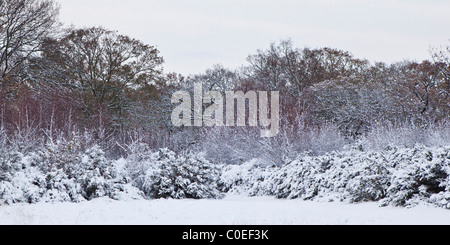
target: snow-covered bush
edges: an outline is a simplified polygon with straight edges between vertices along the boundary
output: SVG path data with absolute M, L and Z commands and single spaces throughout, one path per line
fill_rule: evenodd
M 41 173 L 41 175 L 37 177 L 35 183 L 40 189 L 40 198 L 35 202 L 79 202 L 85 200 L 82 195 L 83 191 L 81 185 L 74 179 L 69 177 L 63 170 L 59 169 L 55 169 L 51 171 L 46 173 Z
M 111 161 L 106 159 L 105 154 L 98 146 L 94 146 L 86 151 L 84 155 L 83 155 L 79 164 L 79 169 L 75 171 L 78 172 L 75 176 L 79 184 L 80 182 L 83 192 L 83 197 L 88 200 L 99 197 L 115 197 L 113 196 L 123 188 L 119 185 L 126 184 L 126 180 L 120 177 Z
M 243 194 L 254 196 L 274 196 L 278 198 L 289 199 L 299 198 L 309 200 L 359 202 L 376 201 L 382 205 L 409 206 L 424 202 L 450 209 L 450 146 L 432 147 L 417 145 L 410 147 L 390 145 L 381 150 L 369 150 L 361 143 L 346 147 L 342 150 L 319 155 L 315 153 L 303 153 L 292 159 L 283 155 L 286 162 L 282 165 L 267 165 L 267 161 L 256 159 L 237 165 L 219 165 L 206 159 L 204 154 L 186 152 L 177 154 L 167 149 L 152 151 L 145 143 L 136 142 L 125 147 L 126 157 L 115 160 L 108 159 L 100 146 L 80 146 L 78 137 L 73 137 L 69 140 L 50 140 L 42 147 L 33 151 L 22 152 L 11 149 L 0 151 L 0 204 L 48 202 L 77 202 L 102 197 L 117 199 L 162 198 L 191 199 L 220 198 L 226 193 Z
M 251 196 L 272 195 L 281 198 L 291 199 L 295 198 L 331 201 L 363 202 L 368 201 L 379 201 L 381 205 L 408 206 L 420 203 L 431 203 L 438 206 L 450 208 L 450 147 L 437 147 L 431 148 L 419 145 L 410 148 L 390 146 L 382 151 L 366 151 L 358 144 L 343 151 L 330 153 L 320 156 L 315 156 L 311 154 L 301 154 L 295 159 L 280 167 L 261 167 L 257 165 L 255 160 L 239 165 L 225 167 L 219 181 L 223 191 L 230 192 L 245 193 Z
M 363 152 L 358 147 L 337 153 L 332 153 L 328 155 L 329 161 L 329 169 L 323 174 L 324 180 L 323 197 L 328 192 L 334 192 L 340 201 L 346 200 L 351 202 L 374 201 L 378 201 L 385 197 L 385 191 L 389 183 L 389 173 L 387 163 L 382 153 L 376 152 Z
M 258 159 L 254 159 L 241 165 L 228 165 L 223 167 L 218 183 L 219 189 L 223 192 L 237 194 L 247 194 L 251 196 L 258 196 L 273 195 L 271 188 L 271 177 L 278 168 L 274 166 L 266 166 L 264 162 L 262 162 Z
M 35 178 L 38 178 L 38 174 L 31 170 L 28 162 L 24 160 L 24 156 L 19 152 L 12 152 L 6 154 L 0 158 L 0 204 L 4 203 L 9 204 L 21 202 L 35 202 L 37 198 L 35 193 L 40 191 L 33 187 L 33 182 Z
M 346 186 L 346 190 L 349 194 L 349 198 L 351 202 L 374 201 L 378 201 L 386 196 L 386 189 L 389 184 L 389 173 L 384 165 L 374 161 L 367 160 L 359 170 L 354 173 L 354 177 L 349 180 Z
M 3 160 L 3 169 L 9 169 L 8 173 L 3 172 L 3 176 L 7 178 L 0 179 L 0 203 L 5 203 L 9 204 L 16 203 L 34 203 L 42 201 L 74 201 L 80 199 L 75 190 L 77 187 L 75 182 L 68 179 L 65 173 L 61 171 L 55 171 L 44 173 L 35 165 L 35 155 L 31 154 L 26 156 L 17 152 L 13 153 L 9 154 L 10 156 Z
M 321 172 L 322 165 L 318 163 L 318 161 L 312 157 L 306 154 L 300 156 L 295 160 L 283 167 L 272 176 L 271 181 L 273 183 L 271 192 L 278 198 L 285 198 L 292 199 L 297 198 L 310 199 L 317 195 L 319 185 L 322 171 Z
M 132 184 L 140 190 L 142 190 L 147 174 L 151 169 L 155 168 L 159 157 L 159 153 L 151 150 L 148 144 L 143 143 L 138 141 L 135 141 L 130 144 L 123 147 L 127 155 L 126 158 L 119 159 L 116 163 L 117 168 L 118 168 L 122 175 L 127 177 Z
M 390 161 L 394 163 L 391 173 L 391 179 L 389 188 L 387 190 L 387 198 L 383 201 L 383 205 L 391 205 L 407 206 L 414 205 L 420 202 L 429 202 L 441 206 L 450 208 L 450 148 L 446 147 L 434 148 L 428 148 L 417 145 L 413 148 L 409 149 L 394 148 L 391 150 Z
M 217 180 L 219 173 L 218 167 L 204 158 L 203 154 L 186 153 L 177 155 L 173 152 L 167 149 L 163 149 L 158 152 L 159 154 L 156 164 L 156 168 L 148 170 L 142 189 L 147 196 L 153 198 L 164 198 L 185 199 L 183 198 L 198 199 L 219 198 L 222 196 L 217 187 Z
M 117 198 L 122 193 L 128 191 L 126 178 L 118 174 L 112 161 L 106 159 L 103 152 L 99 147 L 95 146 L 88 149 L 84 152 L 74 151 L 68 151 L 67 145 L 63 146 L 56 144 L 45 148 L 35 153 L 31 152 L 25 156 L 21 153 L 15 152 L 9 154 L 0 160 L 0 203 L 5 203 L 9 204 L 13 203 L 60 202 L 78 202 L 99 197 L 104 197 Z
M 230 166 L 226 167 L 220 181 L 221 185 L 228 187 L 224 190 L 239 190 L 250 195 L 273 195 L 279 198 L 285 198 L 290 199 L 301 198 L 306 200 L 317 198 L 348 200 L 352 202 L 369 201 L 377 201 L 384 197 L 384 190 L 386 187 L 388 179 L 387 170 L 374 159 L 381 158 L 376 153 L 368 156 L 358 150 L 354 150 L 350 152 L 335 152 L 321 156 L 316 156 L 307 153 L 299 155 L 295 160 L 289 162 L 281 167 L 276 167 L 262 168 L 255 165 L 250 162 L 240 166 Z

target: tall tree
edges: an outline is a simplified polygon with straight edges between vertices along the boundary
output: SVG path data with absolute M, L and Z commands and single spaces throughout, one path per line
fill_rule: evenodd
M 247 60 L 250 64 L 248 75 L 257 82 L 268 89 L 284 90 L 287 94 L 295 97 L 301 94 L 304 90 L 313 85 L 324 81 L 341 77 L 355 76 L 363 73 L 369 66 L 369 61 L 355 58 L 348 52 L 340 50 L 328 48 L 316 49 L 300 49 L 294 48 L 291 40 L 284 40 L 277 44 L 273 43 L 268 50 L 258 50 L 258 54 L 249 56 Z
M 69 30 L 65 36 L 58 40 L 47 40 L 45 46 L 41 64 L 36 64 L 36 67 L 44 68 L 43 76 L 50 76 L 57 86 L 73 91 L 78 94 L 79 105 L 90 121 L 95 117 L 97 125 L 103 127 L 107 122 L 122 126 L 126 122 L 125 118 L 131 119 L 125 115 L 133 110 L 127 110 L 135 99 L 136 91 L 156 85 L 162 77 L 162 68 L 163 58 L 159 56 L 159 51 L 153 46 L 148 45 L 124 35 L 102 28 L 93 27 L 93 28 Z
M 57 19 L 59 12 L 59 8 L 53 0 L 0 0 L 0 82 L 2 86 L 9 82 L 13 82 L 17 83 L 19 75 L 26 69 L 23 65 L 28 61 L 28 59 L 39 51 L 43 40 L 53 33 L 54 28 L 58 22 Z
M 447 110 L 447 117 L 450 117 L 449 113 L 450 109 L 450 45 L 448 45 L 445 49 L 439 50 L 434 50 L 432 53 L 433 59 L 440 70 L 443 77 L 441 81 L 438 85 L 439 89 L 438 93 L 443 102 L 443 105 L 446 106 Z

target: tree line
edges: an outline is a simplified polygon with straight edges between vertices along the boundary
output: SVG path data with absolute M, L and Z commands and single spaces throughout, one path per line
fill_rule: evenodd
M 207 151 L 222 161 L 242 161 L 244 156 L 261 155 L 253 149 L 265 149 L 265 153 L 272 156 L 282 156 L 285 152 L 309 150 L 312 146 L 311 140 L 323 132 L 338 137 L 337 144 L 342 145 L 365 136 L 376 127 L 387 125 L 394 127 L 413 125 L 417 128 L 448 127 L 450 107 L 450 45 L 446 49 L 430 51 L 430 59 L 421 62 L 405 61 L 389 64 L 381 62 L 372 63 L 365 59 L 356 58 L 349 52 L 331 48 L 296 48 L 291 40 L 283 40 L 248 56 L 246 66 L 233 70 L 217 64 L 203 73 L 186 77 L 176 73 L 165 73 L 163 69 L 164 60 L 157 47 L 117 32 L 101 27 L 79 28 L 63 26 L 58 19 L 59 7 L 53 0 L 0 0 L 0 120 L 2 132 L 9 135 L 41 134 L 51 138 L 59 133 L 72 138 L 75 132 L 88 132 L 92 140 L 108 149 L 110 154 L 116 156 L 126 153 L 123 146 L 139 140 L 154 148 L 170 148 L 175 151 L 192 150 Z M 170 118 L 174 105 L 170 102 L 174 91 L 192 89 L 194 83 L 202 83 L 205 90 L 230 91 L 279 91 L 281 107 L 280 116 L 282 134 L 272 139 L 261 139 L 256 135 L 260 132 L 247 127 L 223 128 L 181 128 L 172 126 Z M 300 143 L 309 137 L 310 143 Z M 324 139 L 319 147 L 324 147 Z

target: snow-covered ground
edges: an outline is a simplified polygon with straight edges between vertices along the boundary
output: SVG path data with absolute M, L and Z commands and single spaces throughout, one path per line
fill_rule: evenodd
M 109 225 L 221 225 L 352 225 L 395 225 L 399 224 L 412 225 L 429 225 L 450 224 L 450 210 L 428 206 L 418 206 L 413 208 L 379 207 L 377 203 L 352 204 L 334 203 L 294 200 L 279 200 L 269 197 L 257 197 L 229 196 L 222 200 L 149 200 L 115 201 L 103 198 L 97 199 L 90 202 L 74 203 L 62 203 L 18 204 L 7 206 L 0 206 L 0 225 L 98 225 L 102 224 Z

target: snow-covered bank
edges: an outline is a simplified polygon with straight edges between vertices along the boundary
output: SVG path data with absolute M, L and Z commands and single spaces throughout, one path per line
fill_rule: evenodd
M 256 197 L 230 196 L 220 200 L 151 200 L 117 201 L 101 198 L 89 202 L 75 203 L 61 203 L 17 204 L 0 207 L 0 225 L 124 225 L 397 225 L 401 224 L 410 225 L 450 224 L 450 212 L 444 209 L 421 205 L 410 209 L 393 207 L 387 207 L 381 208 L 375 203 L 354 204 L 318 202 L 295 200 L 279 200 L 269 197 Z

